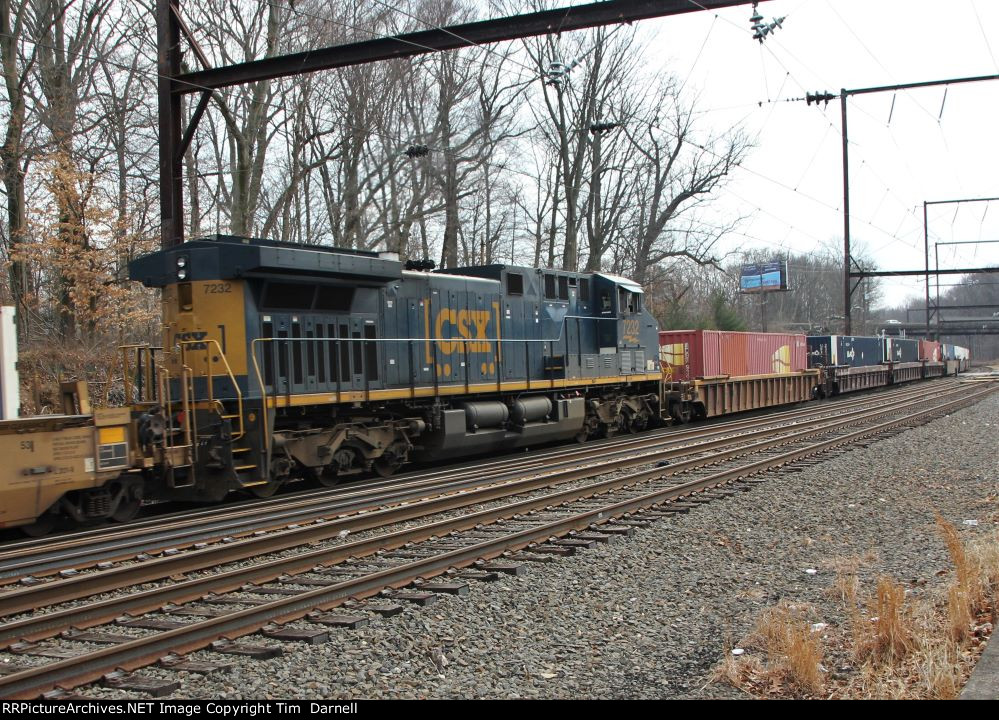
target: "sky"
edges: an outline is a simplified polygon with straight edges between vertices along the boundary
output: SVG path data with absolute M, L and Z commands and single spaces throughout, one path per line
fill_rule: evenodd
M 751 5 L 640 22 L 639 36 L 647 42 L 650 64 L 684 77 L 707 127 L 722 128 L 741 123 L 755 140 L 755 148 L 719 195 L 713 210 L 724 216 L 747 216 L 738 230 L 723 240 L 722 251 L 768 246 L 776 252 L 811 253 L 834 247 L 842 254 L 843 220 L 842 136 L 839 99 L 818 107 L 797 99 L 811 93 L 999 74 L 999 3 L 992 0 L 772 0 L 758 5 L 766 21 L 784 15 L 783 25 L 761 43 L 752 39 Z M 938 201 L 999 197 L 999 80 L 924 89 L 853 96 L 848 101 L 851 226 L 852 244 L 882 269 L 920 269 L 924 267 L 923 203 L 927 201 L 931 262 L 938 248 L 941 269 L 999 264 L 999 244 L 934 246 L 938 243 L 999 239 L 999 201 L 942 204 Z M 922 277 L 883 279 L 883 305 L 896 305 L 925 293 Z M 791 270 L 791 283 L 808 282 Z

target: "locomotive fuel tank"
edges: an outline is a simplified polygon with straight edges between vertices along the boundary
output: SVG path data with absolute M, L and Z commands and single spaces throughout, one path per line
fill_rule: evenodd
M 547 396 L 538 396 L 534 397 L 518 397 L 512 401 L 511 419 L 515 425 L 522 426 L 529 422 L 537 421 L 545 419 L 552 412 L 552 402 Z

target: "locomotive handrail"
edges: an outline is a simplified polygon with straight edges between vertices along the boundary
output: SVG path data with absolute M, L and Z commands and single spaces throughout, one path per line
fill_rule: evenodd
M 177 343 L 181 350 L 181 365 L 188 370 L 186 363 L 186 345 L 202 344 L 206 347 L 190 348 L 194 350 L 201 350 L 205 351 L 206 373 L 206 383 L 208 387 L 208 399 L 210 403 L 217 404 L 222 408 L 221 417 L 225 414 L 221 399 L 215 399 L 214 394 L 214 381 L 215 375 L 211 366 L 212 360 L 209 356 L 207 344 L 214 345 L 218 352 L 218 358 L 222 363 L 225 369 L 225 373 L 231 382 L 236 395 L 237 407 L 237 413 L 239 421 L 239 431 L 231 436 L 230 440 L 237 440 L 243 437 L 245 432 L 243 413 L 243 399 L 241 390 L 227 359 L 218 341 L 213 338 L 206 338 L 197 340 L 178 340 Z M 193 387 L 193 375 L 191 375 L 191 384 Z
M 164 450 L 168 450 L 173 449 L 172 437 L 174 432 L 173 421 L 173 400 L 170 391 L 170 374 L 168 369 L 164 367 L 161 372 L 160 379 L 160 397 L 165 407 L 167 428 L 164 439 Z

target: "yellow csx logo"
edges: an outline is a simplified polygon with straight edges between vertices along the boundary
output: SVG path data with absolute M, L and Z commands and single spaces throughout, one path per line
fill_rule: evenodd
M 191 332 L 178 332 L 175 337 L 178 343 L 183 344 L 188 350 L 203 350 L 208 348 L 208 342 L 194 342 L 203 340 L 207 337 L 208 333 L 204 331 L 193 331 Z
M 456 311 L 449 309 L 442 309 L 436 314 L 434 338 L 443 338 L 447 329 L 450 337 L 455 337 L 455 331 L 448 329 L 448 325 L 457 330 L 457 337 L 473 342 L 462 342 L 442 340 L 437 341 L 438 347 L 441 353 L 448 354 L 464 349 L 469 353 L 492 353 L 492 344 L 489 340 L 488 330 L 491 314 L 489 310 L 470 310 L 464 309 Z

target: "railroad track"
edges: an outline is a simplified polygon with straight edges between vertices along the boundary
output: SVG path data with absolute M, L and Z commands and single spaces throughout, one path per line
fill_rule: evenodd
M 757 484 L 759 475 L 914 425 L 972 403 L 995 390 L 997 385 L 953 386 L 921 402 L 908 398 L 835 418 L 816 419 L 706 450 L 657 466 L 617 467 L 609 475 L 604 467 L 576 470 L 576 478 L 559 483 L 538 479 L 510 483 L 505 495 L 496 487 L 485 487 L 341 519 L 364 531 L 357 537 L 337 537 L 337 543 L 209 572 L 218 555 L 206 554 L 183 575 L 156 588 L 136 590 L 38 615 L 14 618 L 0 629 L 7 654 L 0 658 L 0 696 L 31 697 L 58 687 L 72 688 L 117 671 L 109 683 L 156 692 L 172 686 L 169 682 L 139 678 L 122 673 L 159 662 L 165 667 L 196 672 L 218 669 L 225 653 L 264 654 L 280 651 L 237 640 L 258 631 L 272 640 L 318 642 L 328 634 L 329 628 L 359 622 L 358 617 L 335 611 L 346 603 L 418 583 L 418 589 L 389 599 L 417 599 L 432 591 L 455 591 L 461 584 L 425 582 L 460 568 L 478 567 L 469 577 L 479 579 L 515 569 L 515 563 L 553 554 L 566 554 L 625 533 L 663 514 L 686 511 L 702 502 L 715 501 Z M 183 656 L 203 648 L 212 648 L 215 661 Z M 118 587 L 149 581 L 134 570 L 135 574 Z M 83 587 L 71 578 L 61 588 Z M 189 564 L 197 553 L 183 556 Z M 152 571 L 163 575 L 165 564 Z
M 605 462 L 691 446 L 711 438 L 736 437 L 785 427 L 834 412 L 844 414 L 881 406 L 887 399 L 920 398 L 947 391 L 954 381 L 940 381 L 931 388 L 910 388 L 827 402 L 816 406 L 689 428 L 672 428 L 636 436 L 629 436 L 568 448 L 560 448 L 462 467 L 406 475 L 390 480 L 376 480 L 338 488 L 220 508 L 158 517 L 124 526 L 105 527 L 41 540 L 29 540 L 6 544 L 0 550 L 0 586 L 21 581 L 30 582 L 60 573 L 70 574 L 89 568 L 135 559 L 144 560 L 165 552 L 172 554 L 221 542 L 230 543 L 248 535 L 276 532 L 353 513 L 517 479 L 529 473 L 547 473 L 591 464 L 596 453 Z

